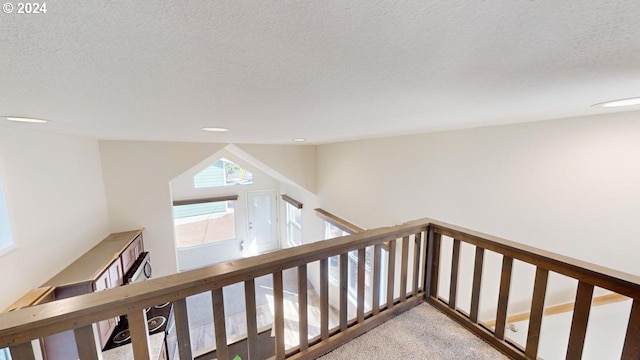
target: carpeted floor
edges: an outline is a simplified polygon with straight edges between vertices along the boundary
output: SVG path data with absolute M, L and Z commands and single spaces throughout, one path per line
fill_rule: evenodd
M 363 359 L 426 359 L 435 360 L 466 359 L 508 359 L 507 357 L 431 306 L 426 304 L 422 304 L 402 314 L 320 358 L 324 360 Z

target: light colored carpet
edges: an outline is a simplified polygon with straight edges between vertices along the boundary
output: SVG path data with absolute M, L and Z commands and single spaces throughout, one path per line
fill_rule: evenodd
M 428 359 L 432 360 L 469 359 L 509 359 L 507 357 L 473 334 L 428 304 L 422 304 L 389 321 L 320 358 L 321 360 L 364 359 Z

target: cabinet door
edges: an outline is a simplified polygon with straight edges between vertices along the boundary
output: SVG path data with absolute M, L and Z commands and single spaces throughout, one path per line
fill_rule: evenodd
M 105 271 L 95 282 L 95 287 L 94 287 L 96 292 L 99 291 L 105 290 L 111 287 L 111 283 L 109 275 L 109 271 Z
M 97 322 L 97 325 L 101 346 L 103 349 L 111 335 L 115 329 L 116 324 L 115 319 L 112 318 Z M 100 291 L 108 289 L 112 287 L 111 283 L 110 272 L 108 268 L 96 281 L 95 284 L 95 291 Z
M 109 288 L 111 288 L 116 287 L 122 285 L 123 281 L 123 276 L 122 265 L 120 261 L 117 260 L 112 263 L 108 270 L 110 279 Z
M 126 273 L 132 266 L 135 261 L 138 257 L 144 250 L 142 240 L 142 236 L 140 235 L 133 241 L 121 255 L 123 272 Z
M 123 285 L 123 280 L 124 274 L 122 270 L 122 264 L 120 258 L 112 263 L 108 270 L 110 281 L 109 288 L 114 288 Z M 119 317 L 114 319 L 116 326 L 119 322 Z

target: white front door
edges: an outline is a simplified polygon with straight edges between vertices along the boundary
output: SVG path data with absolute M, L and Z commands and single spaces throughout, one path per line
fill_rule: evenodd
M 263 253 L 279 249 L 279 232 L 277 224 L 277 194 L 276 190 L 259 191 L 247 192 L 248 232 L 249 244 L 250 248 L 256 249 L 256 253 Z

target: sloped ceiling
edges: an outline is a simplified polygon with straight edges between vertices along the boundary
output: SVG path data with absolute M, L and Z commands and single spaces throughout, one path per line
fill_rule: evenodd
M 300 136 L 312 143 L 446 129 L 587 115 L 609 111 L 589 105 L 611 99 L 640 96 L 640 1 L 630 0 L 607 1 L 507 0 L 483 1 L 454 0 L 440 1 L 159 1 L 49 1 L 46 14 L 0 14 L 0 116 L 29 116 L 53 120 L 35 129 L 107 139 L 193 141 L 227 143 L 289 143 Z M 203 126 L 223 126 L 232 130 L 221 135 L 200 131 Z M 0 126 L 27 126 L 11 124 L 0 118 Z

